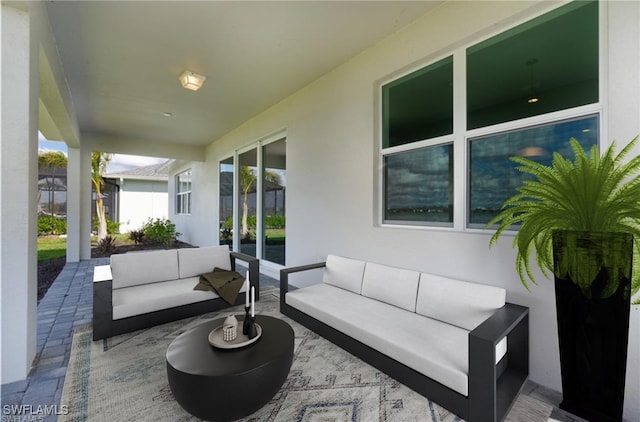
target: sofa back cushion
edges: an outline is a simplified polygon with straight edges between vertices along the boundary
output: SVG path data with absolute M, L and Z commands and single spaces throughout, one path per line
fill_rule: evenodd
M 419 272 L 387 266 L 369 262 L 366 265 L 362 287 L 362 295 L 405 309 L 412 312 L 416 311 L 416 299 L 420 276 Z
M 112 287 L 114 289 L 157 282 L 171 280 L 179 278 L 177 250 L 166 250 L 135 252 L 111 255 Z
M 416 308 L 417 313 L 472 331 L 498 309 L 505 305 L 506 297 L 506 291 L 502 288 L 457 280 L 431 274 L 421 273 Z
M 366 262 L 358 260 L 332 255 L 328 255 L 326 262 L 326 266 L 323 275 L 323 282 L 332 285 L 360 294 L 361 293 L 364 270 Z
M 218 246 L 212 246 L 196 248 L 183 248 L 178 250 L 178 254 L 179 272 L 180 278 L 185 278 L 197 276 L 201 274 L 212 272 L 215 267 L 227 270 L 231 270 L 230 252 L 228 245 L 220 245 Z

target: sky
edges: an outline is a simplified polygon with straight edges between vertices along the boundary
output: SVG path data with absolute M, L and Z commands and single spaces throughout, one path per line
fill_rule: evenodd
M 107 173 L 116 173 L 136 168 L 160 163 L 166 161 L 166 158 L 151 157 L 119 154 L 114 154 L 107 168 Z M 39 152 L 54 151 L 61 151 L 67 156 L 67 145 L 63 142 L 46 140 L 40 133 L 39 136 Z

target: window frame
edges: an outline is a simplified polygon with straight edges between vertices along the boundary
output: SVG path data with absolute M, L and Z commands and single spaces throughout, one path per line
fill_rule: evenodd
M 376 128 L 375 181 L 374 185 L 376 226 L 384 228 L 403 228 L 417 230 L 448 231 L 478 233 L 485 233 L 491 229 L 469 224 L 470 212 L 469 159 L 469 143 L 471 139 L 478 137 L 571 119 L 597 115 L 598 121 L 598 146 L 602 149 L 608 145 L 605 105 L 608 91 L 606 58 L 608 53 L 605 37 L 608 29 L 606 22 L 606 2 L 598 2 L 598 102 L 473 129 L 467 129 L 467 86 L 466 55 L 468 49 L 493 37 L 505 33 L 566 5 L 553 4 L 525 17 L 520 16 L 480 38 L 450 47 L 378 80 L 376 84 L 376 99 L 375 110 Z M 410 222 L 396 223 L 385 219 L 385 204 L 384 155 L 441 144 L 453 141 L 453 224 L 445 226 L 435 224 Z M 383 141 L 384 120 L 383 111 L 383 86 L 413 73 L 449 56 L 453 56 L 453 94 L 454 98 L 453 127 L 453 134 L 392 147 L 384 148 Z M 517 227 L 505 233 L 509 235 L 516 235 Z
M 176 197 L 175 208 L 176 206 L 175 213 L 178 215 L 191 215 L 191 207 L 192 185 L 192 178 L 193 174 L 191 169 L 187 169 L 175 175 L 175 182 L 176 187 L 175 189 Z M 188 183 L 188 190 L 181 191 L 183 183 Z M 181 181 L 181 177 L 186 176 L 188 177 L 188 181 L 186 182 Z

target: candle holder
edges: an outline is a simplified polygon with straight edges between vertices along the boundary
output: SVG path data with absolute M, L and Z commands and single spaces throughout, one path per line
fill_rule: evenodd
M 245 313 L 245 317 L 243 323 L 242 333 L 246 335 L 248 335 L 249 330 L 249 326 L 252 324 L 250 320 L 250 307 L 246 306 L 244 307 Z
M 255 323 L 255 316 L 253 317 L 248 317 L 249 321 L 248 330 L 247 335 L 249 339 L 254 339 L 257 335 L 257 331 Z

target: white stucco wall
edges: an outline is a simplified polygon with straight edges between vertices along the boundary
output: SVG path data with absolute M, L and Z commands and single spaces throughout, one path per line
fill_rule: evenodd
M 285 127 L 287 136 L 287 265 L 297 265 L 317 261 L 331 253 L 501 286 L 508 290 L 508 301 L 530 307 L 530 376 L 533 381 L 557 390 L 561 390 L 553 283 L 544 281 L 530 293 L 523 288 L 515 271 L 515 253 L 507 235 L 491 250 L 488 246 L 490 232 L 466 230 L 459 219 L 454 229 L 428 229 L 381 227 L 376 216 L 377 184 L 376 102 L 378 82 L 416 63 L 432 59 L 505 30 L 556 6 L 550 2 L 453 2 L 447 3 L 239 127 L 207 148 L 205 162 L 194 172 L 192 216 L 171 216 L 189 241 L 200 245 L 217 243 L 218 162 L 237 150 Z M 637 94 L 640 87 L 637 70 L 640 66 L 638 43 L 639 7 L 637 2 L 608 2 L 601 5 L 603 21 L 608 29 L 602 52 L 604 84 L 601 88 L 601 101 L 604 106 L 604 138 L 628 141 L 640 131 L 637 121 L 640 112 L 637 99 L 628 99 L 629 92 Z M 640 421 L 640 379 L 628 376 L 625 418 Z M 640 309 L 633 307 L 630 339 L 629 374 L 638 374 Z M 456 158 L 456 165 L 464 164 L 464 159 Z
M 2 111 L 0 129 L 0 168 L 2 176 L 0 180 L 0 321 L 0 383 L 4 384 L 26 378 L 36 354 L 37 257 L 36 252 L 37 173 L 38 77 L 38 42 L 36 18 L 27 11 L 17 9 L 3 3 L 0 14 L 2 30 L 2 58 L 1 89 Z
M 168 218 L 168 190 L 166 181 L 157 181 L 126 179 L 121 179 L 119 182 L 120 187 L 119 200 L 119 212 L 120 232 L 122 233 L 140 229 L 145 222 L 150 218 L 155 219 L 159 218 L 161 219 Z
M 181 233 L 179 240 L 197 246 L 208 246 L 218 244 L 217 229 L 217 193 L 214 189 L 211 172 L 215 175 L 217 184 L 217 163 L 185 162 L 175 161 L 170 168 L 170 174 L 168 182 L 168 205 L 170 220 L 176 225 L 177 231 Z M 191 203 L 192 214 L 175 214 L 176 200 L 175 175 L 191 169 L 192 190 Z

